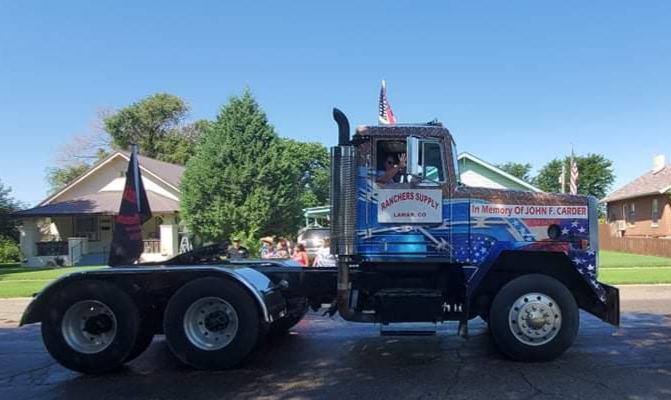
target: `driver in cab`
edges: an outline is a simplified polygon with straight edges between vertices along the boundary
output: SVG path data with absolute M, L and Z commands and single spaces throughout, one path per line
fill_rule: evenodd
M 398 155 L 398 159 L 392 154 L 388 154 L 385 158 L 383 166 L 384 170 L 379 170 L 376 178 L 376 182 L 381 184 L 402 183 L 407 181 L 407 177 L 405 176 L 405 172 L 407 165 L 407 156 L 404 152 Z

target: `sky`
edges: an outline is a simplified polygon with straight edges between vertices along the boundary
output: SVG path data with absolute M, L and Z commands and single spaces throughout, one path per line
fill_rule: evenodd
M 386 78 L 388 98 L 399 122 L 425 122 L 437 118 L 451 130 L 459 148 L 492 163 L 513 161 L 533 164 L 535 172 L 550 160 L 569 154 L 573 145 L 576 154 L 599 153 L 612 160 L 616 177 L 614 189 L 651 169 L 654 154 L 665 154 L 671 162 L 671 1 L 622 2 L 604 1 L 461 1 L 333 2 L 113 1 L 12 2 L 0 1 L 0 168 L 0 182 L 12 188 L 13 197 L 31 206 L 44 199 L 47 191 L 46 168 L 55 165 L 60 150 L 76 136 L 91 133 L 100 110 L 118 109 L 159 91 L 178 95 L 190 103 L 190 119 L 213 119 L 228 99 L 249 87 L 281 136 L 333 145 L 338 135 L 330 111 L 335 105 L 347 114 L 353 126 L 376 123 L 380 81 Z

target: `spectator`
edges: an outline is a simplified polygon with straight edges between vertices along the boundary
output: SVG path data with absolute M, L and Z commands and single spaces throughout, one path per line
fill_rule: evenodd
M 297 244 L 295 250 L 295 251 L 292 257 L 294 261 L 295 261 L 301 265 L 307 267 L 308 265 L 308 257 L 307 253 L 303 244 Z
M 324 238 L 322 242 L 322 247 L 317 250 L 316 256 L 313 262 L 313 267 L 336 267 L 336 261 L 335 256 L 330 253 L 330 244 L 328 238 Z
M 287 248 L 285 244 L 281 244 L 283 243 L 281 242 L 277 244 L 275 256 L 274 258 L 285 259 L 290 258 L 290 256 Z
M 227 255 L 228 260 L 236 260 L 245 259 L 249 257 L 248 250 L 244 247 L 240 245 L 240 238 L 233 238 L 233 245 L 228 248 Z
M 272 237 L 265 237 L 261 239 L 262 243 L 261 256 L 262 259 L 267 259 L 272 258 L 274 251 L 273 246 L 274 248 L 274 242 Z

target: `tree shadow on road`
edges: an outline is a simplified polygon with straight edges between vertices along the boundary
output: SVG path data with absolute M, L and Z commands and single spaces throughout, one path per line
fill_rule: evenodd
M 30 386 L 29 393 L 40 393 L 39 398 L 163 398 L 186 399 L 264 398 L 273 399 L 308 398 L 462 398 L 521 399 L 533 396 L 540 398 L 658 398 L 671 396 L 671 315 L 626 313 L 619 331 L 584 313 L 579 337 L 572 348 L 557 360 L 545 363 L 521 363 L 508 360 L 497 351 L 486 332 L 483 323 L 474 320 L 471 339 L 465 340 L 458 337 L 452 324 L 442 327 L 434 337 L 380 337 L 376 327 L 311 316 L 286 335 L 266 342 L 242 365 L 234 370 L 215 372 L 195 371 L 183 366 L 171 355 L 163 338 L 159 337 L 145 354 L 121 371 L 101 376 L 85 376 L 70 372 L 53 363 L 42 370 L 16 375 L 9 381 L 0 377 L 0 388 L 6 383 L 17 390 Z M 33 331 L 26 331 L 32 348 L 43 346 Z M 3 362 L 12 359 L 5 350 Z M 0 328 L 0 339 L 6 333 Z

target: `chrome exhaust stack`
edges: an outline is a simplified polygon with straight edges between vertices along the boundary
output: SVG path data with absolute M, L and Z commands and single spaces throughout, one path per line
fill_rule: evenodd
M 350 145 L 350 128 L 348 120 L 344 113 L 338 109 L 333 108 L 333 118 L 338 125 L 339 133 L 338 146 L 331 147 L 331 175 L 330 200 L 331 204 L 330 249 L 332 254 L 337 255 L 338 274 L 337 293 L 337 299 L 338 311 L 343 319 L 352 321 L 369 322 L 375 322 L 374 315 L 357 312 L 349 305 L 350 292 L 349 265 L 356 252 L 355 246 L 357 222 L 357 200 L 358 196 L 357 179 L 357 147 Z

